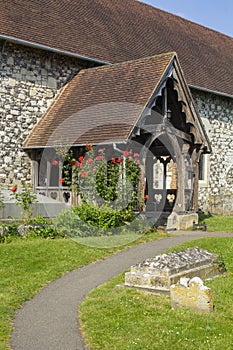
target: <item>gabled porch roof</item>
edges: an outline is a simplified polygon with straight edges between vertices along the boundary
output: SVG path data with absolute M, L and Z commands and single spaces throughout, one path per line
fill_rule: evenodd
M 80 71 L 66 86 L 61 89 L 51 106 L 32 131 L 24 144 L 25 149 L 50 147 L 61 144 L 74 145 L 120 142 L 126 142 L 131 136 L 135 127 L 139 123 L 146 108 L 151 106 L 152 100 L 159 94 L 168 77 L 173 76 L 178 96 L 184 103 L 184 110 L 188 123 L 192 124 L 191 130 L 195 143 L 202 145 L 206 150 L 210 150 L 210 145 L 200 118 L 194 106 L 191 94 L 185 80 L 175 52 L 171 52 L 142 59 L 84 70 Z

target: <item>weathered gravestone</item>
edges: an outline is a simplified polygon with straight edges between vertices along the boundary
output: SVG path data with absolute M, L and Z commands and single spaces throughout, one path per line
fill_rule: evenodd
M 177 308 L 184 307 L 188 308 L 192 310 L 203 312 L 212 312 L 214 309 L 212 293 L 211 289 L 204 285 L 203 281 L 199 277 L 195 277 L 191 279 L 185 277 L 180 279 L 178 283 L 171 286 L 170 291 L 171 304 L 172 308 L 176 309 Z
M 218 255 L 197 247 L 160 255 L 153 258 L 145 260 L 144 262 L 132 266 L 130 272 L 125 273 L 125 287 L 133 287 L 145 290 L 154 293 L 161 293 L 170 294 L 170 286 L 177 283 L 183 277 L 191 278 L 195 277 L 199 277 L 203 280 L 209 279 L 222 274 L 226 271 L 224 264 L 220 260 Z

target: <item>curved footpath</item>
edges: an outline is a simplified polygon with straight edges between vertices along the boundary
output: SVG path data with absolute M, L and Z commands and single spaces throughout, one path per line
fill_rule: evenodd
M 31 300 L 25 303 L 22 309 L 16 311 L 14 323 L 14 330 L 12 335 L 11 344 L 13 350 L 81 350 L 85 349 L 77 320 L 77 308 L 88 292 L 135 264 L 160 253 L 167 249 L 180 243 L 202 237 L 219 236 L 233 237 L 233 233 L 178 232 L 171 237 L 151 242 L 141 244 L 115 254 L 106 259 L 97 262 L 78 269 L 66 274 L 59 279 L 52 282 L 44 288 Z

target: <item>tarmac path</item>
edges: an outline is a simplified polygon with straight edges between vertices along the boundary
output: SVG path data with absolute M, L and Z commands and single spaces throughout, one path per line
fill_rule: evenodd
M 172 237 L 165 238 L 151 242 L 141 244 L 119 252 L 103 260 L 88 265 L 68 273 L 44 287 L 34 298 L 24 304 L 22 308 L 16 311 L 14 322 L 14 329 L 11 340 L 11 345 L 13 350 L 83 350 L 85 349 L 77 318 L 77 309 L 79 305 L 90 291 L 120 273 L 129 268 L 130 266 L 161 253 L 167 249 L 180 243 L 198 238 L 213 236 L 233 237 L 233 233 L 182 232 L 175 232 Z

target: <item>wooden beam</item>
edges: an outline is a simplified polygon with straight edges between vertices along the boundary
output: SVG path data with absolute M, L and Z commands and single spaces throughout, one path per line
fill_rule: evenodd
M 156 125 L 154 124 L 143 125 L 142 128 L 141 133 L 143 134 L 147 133 L 156 134 L 156 133 L 164 131 L 165 133 L 168 132 L 171 134 L 176 136 L 190 143 L 192 143 L 193 142 L 192 137 L 191 135 L 174 127 L 170 124 L 166 125 L 161 123 Z
M 159 125 L 153 124 L 150 124 L 146 125 L 142 125 L 141 128 L 141 134 L 152 133 L 150 134 L 155 134 L 162 131 L 162 127 L 160 126 L 163 124 L 157 124 Z
M 193 142 L 192 137 L 191 135 L 183 131 L 179 130 L 175 128 L 172 128 L 172 133 L 171 131 L 169 132 L 176 136 L 190 143 L 192 143 Z

